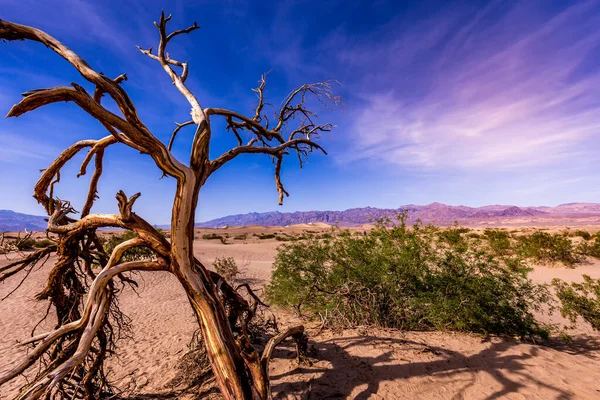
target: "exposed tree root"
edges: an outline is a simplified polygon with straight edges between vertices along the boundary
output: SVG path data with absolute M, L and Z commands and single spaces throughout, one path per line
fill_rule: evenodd
M 40 42 L 70 63 L 95 89 L 93 95 L 80 85 L 33 90 L 23 94 L 23 98 L 11 108 L 6 117 L 16 117 L 52 103 L 70 101 L 94 118 L 108 131 L 109 135 L 99 140 L 82 140 L 64 150 L 42 174 L 34 189 L 34 196 L 49 215 L 47 231 L 57 236 L 56 244 L 40 250 L 0 269 L 0 282 L 20 273 L 26 278 L 36 265 L 54 253 L 56 262 L 49 272 L 45 287 L 35 297 L 41 301 L 49 301 L 59 322 L 53 331 L 36 334 L 21 343 L 34 346 L 24 358 L 0 377 L 0 386 L 26 371 L 39 361 L 40 366 L 32 381 L 22 389 L 18 399 L 114 398 L 117 394 L 106 377 L 103 366 L 108 355 L 114 351 L 118 339 L 128 329 L 129 321 L 118 309 L 118 291 L 114 279 L 135 287 L 137 282 L 123 274 L 129 271 L 167 271 L 176 276 L 186 293 L 201 330 L 203 348 L 216 384 L 225 400 L 241 399 L 264 400 L 270 398 L 269 363 L 275 346 L 290 336 L 295 340 L 299 359 L 305 356 L 307 339 L 302 326 L 291 328 L 272 337 L 261 353 L 252 343 L 253 336 L 258 334 L 257 309 L 265 306 L 248 284 L 233 289 L 220 275 L 206 269 L 193 255 L 194 220 L 200 189 L 211 175 L 226 163 L 242 154 L 266 154 L 275 164 L 275 184 L 281 204 L 287 194 L 280 178 L 284 155 L 294 152 L 301 163 L 314 150 L 326 151 L 314 140 L 334 127 L 330 124 L 317 124 L 315 112 L 308 108 L 309 96 L 324 105 L 339 105 L 341 98 L 333 94 L 330 81 L 305 84 L 290 93 L 270 118 L 264 111 L 265 101 L 266 73 L 256 90 L 259 101 L 251 118 L 223 108 L 204 108 L 186 85 L 189 64 L 172 58 L 166 50 L 168 43 L 176 37 L 197 30 L 198 24 L 168 33 L 167 24 L 172 17 L 162 13 L 156 25 L 159 35 L 157 51 L 140 49 L 141 53 L 158 62 L 191 107 L 191 121 L 177 125 L 167 146 L 154 136 L 141 120 L 133 103 L 120 84 L 128 78 L 124 74 L 112 79 L 96 71 L 78 55 L 53 37 L 38 29 L 0 20 L 0 41 L 23 40 Z M 173 201 L 170 243 L 146 221 L 131 210 L 140 193 L 128 198 L 122 190 L 117 193 L 118 214 L 91 214 L 103 168 L 103 154 L 108 147 L 120 143 L 150 156 L 163 175 L 176 179 L 176 193 Z M 75 211 L 68 202 L 54 197 L 54 186 L 59 183 L 62 168 L 86 147 L 90 148 L 82 163 L 78 176 L 84 175 L 93 157 L 94 170 L 80 218 L 74 218 Z M 211 161 L 209 154 L 212 118 L 223 118 L 239 144 Z M 107 255 L 96 229 L 110 227 L 133 231 L 139 237 L 122 243 Z M 174 157 L 170 150 L 177 134 L 185 126 L 195 126 L 188 166 Z M 152 251 L 151 259 L 128 261 L 122 259 L 125 250 L 144 245 Z M 101 102 L 103 95 L 108 95 L 116 104 L 119 114 L 104 107 Z M 203 366 L 197 376 L 206 376 Z M 244 145 L 243 135 L 250 136 Z

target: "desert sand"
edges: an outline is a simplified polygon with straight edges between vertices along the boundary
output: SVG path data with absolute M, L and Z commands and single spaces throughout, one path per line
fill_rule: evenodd
M 277 347 L 271 367 L 274 397 L 278 399 L 587 399 L 600 398 L 600 335 L 583 323 L 570 332 L 575 341 L 568 345 L 555 341 L 544 344 L 525 343 L 514 338 L 496 337 L 447 332 L 405 332 L 361 327 L 342 331 L 320 330 L 319 322 L 303 321 L 284 310 L 274 310 L 282 328 L 301 321 L 307 326 L 315 363 L 311 366 L 297 366 L 291 346 Z M 138 293 L 126 288 L 120 298 L 121 309 L 133 319 L 133 338 L 123 340 L 117 353 L 109 362 L 110 377 L 120 388 L 130 388 L 130 394 L 165 392 L 165 387 L 174 377 L 180 360 L 196 327 L 195 319 L 183 291 L 176 280 L 165 272 L 140 274 Z M 207 265 L 211 265 L 215 257 L 232 256 L 243 269 L 243 278 L 258 290 L 268 281 L 276 249 L 282 243 L 272 239 L 261 240 L 253 234 L 280 232 L 291 234 L 308 230 L 327 232 L 328 226 L 255 227 L 198 230 L 194 253 Z M 36 302 L 33 297 L 41 288 L 51 265 L 51 261 L 45 266 L 35 270 L 11 296 L 0 302 L 0 372 L 6 369 L 27 351 L 16 342 L 29 337 L 32 329 L 45 312 L 45 304 Z M 537 282 L 548 282 L 556 276 L 570 282 L 580 280 L 583 273 L 600 279 L 600 260 L 590 260 L 573 268 L 558 266 L 536 266 L 530 277 Z M 12 399 L 25 378 L 20 378 L 0 388 L 0 399 Z M 0 298 L 4 297 L 18 285 L 23 277 L 13 276 L 0 286 Z M 212 232 L 230 236 L 226 245 L 217 240 L 202 240 L 201 235 Z M 566 323 L 560 315 L 539 315 L 544 322 Z M 37 331 L 51 329 L 54 322 L 49 318 Z M 6 264 L 14 254 L 0 260 L 0 266 Z M 238 235 L 246 235 L 246 240 L 232 240 Z

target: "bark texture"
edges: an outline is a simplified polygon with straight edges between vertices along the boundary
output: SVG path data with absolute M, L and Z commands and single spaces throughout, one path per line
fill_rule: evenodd
M 295 152 L 301 164 L 312 150 L 325 151 L 314 141 L 321 133 L 331 131 L 333 125 L 316 123 L 317 114 L 307 106 L 310 96 L 328 107 L 340 105 L 340 98 L 333 94 L 330 81 L 303 85 L 290 93 L 279 108 L 269 117 L 264 111 L 265 101 L 266 73 L 262 76 L 256 89 L 258 101 L 254 114 L 250 117 L 222 108 L 204 108 L 185 84 L 189 72 L 187 63 L 173 59 L 166 50 L 169 42 L 178 36 L 198 30 L 198 24 L 168 33 L 167 25 L 171 17 L 163 13 L 156 24 L 159 40 L 157 51 L 139 48 L 140 53 L 159 63 L 178 90 L 189 103 L 191 120 L 177 125 L 167 146 L 158 140 L 142 122 L 133 103 L 121 85 L 128 77 L 124 74 L 112 79 L 96 71 L 79 56 L 52 36 L 35 28 L 0 20 L 0 41 L 25 40 L 42 43 L 70 63 L 95 89 L 93 95 L 77 84 L 23 92 L 23 99 L 12 107 L 6 117 L 16 117 L 49 104 L 64 101 L 74 102 L 103 126 L 110 135 L 98 140 L 82 140 L 65 149 L 42 174 L 34 189 L 34 196 L 48 214 L 48 230 L 55 243 L 1 269 L 0 282 L 15 274 L 27 272 L 54 252 L 58 260 L 50 270 L 46 285 L 36 297 L 41 300 L 48 300 L 57 313 L 59 323 L 53 331 L 33 335 L 21 344 L 34 346 L 25 358 L 0 377 L 0 385 L 13 379 L 41 360 L 43 365 L 30 383 L 23 387 L 18 399 L 59 398 L 96 398 L 115 394 L 103 371 L 103 362 L 127 327 L 128 320 L 118 309 L 116 299 L 120 293 L 116 283 L 137 285 L 127 271 L 168 271 L 178 278 L 196 315 L 208 357 L 221 393 L 225 399 L 270 399 L 269 362 L 274 347 L 290 336 L 296 341 L 299 358 L 305 353 L 307 340 L 302 326 L 294 327 L 271 338 L 262 353 L 252 346 L 248 327 L 260 302 L 249 286 L 234 289 L 219 275 L 206 269 L 193 255 L 194 217 L 201 188 L 210 176 L 223 165 L 241 154 L 267 154 L 275 164 L 275 182 L 280 205 L 287 194 L 280 177 L 284 156 Z M 160 171 L 178 182 L 173 201 L 170 242 L 146 221 L 132 211 L 139 192 L 128 198 L 122 190 L 117 195 L 118 214 L 93 214 L 92 210 L 102 172 L 104 152 L 114 144 L 123 144 L 151 156 Z M 84 149 L 88 149 L 78 176 L 84 176 L 93 158 L 94 171 L 79 219 L 69 202 L 54 197 L 54 186 L 59 183 L 61 169 Z M 210 159 L 211 121 L 222 117 L 238 145 L 214 159 Z M 136 237 L 116 246 L 110 252 L 105 250 L 97 228 L 118 227 L 134 232 Z M 177 133 L 189 126 L 195 127 L 189 161 L 185 163 L 175 158 L 171 152 Z M 125 261 L 127 252 L 140 247 L 149 248 L 154 256 L 147 259 Z M 100 102 L 106 94 L 118 105 L 119 114 L 108 110 Z M 238 293 L 242 289 L 248 291 L 250 300 Z

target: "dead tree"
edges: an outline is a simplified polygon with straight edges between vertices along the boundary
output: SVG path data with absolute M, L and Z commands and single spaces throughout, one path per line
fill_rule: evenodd
M 326 151 L 314 141 L 322 133 L 332 130 L 332 124 L 319 124 L 310 103 L 334 106 L 340 102 L 328 82 L 305 84 L 290 93 L 272 113 L 266 113 L 265 91 L 266 75 L 262 76 L 256 91 L 258 101 L 253 115 L 247 116 L 227 109 L 203 107 L 186 85 L 188 63 L 172 59 L 167 50 L 168 43 L 176 37 L 199 29 L 197 24 L 167 34 L 167 24 L 171 17 L 162 13 L 159 22 L 155 22 L 160 38 L 157 50 L 139 48 L 141 53 L 158 62 L 191 106 L 191 120 L 176 126 L 168 146 L 158 140 L 142 122 L 130 98 L 120 84 L 127 79 L 125 74 L 113 79 L 95 71 L 88 63 L 55 38 L 36 28 L 0 20 L 0 40 L 27 40 L 40 42 L 64 58 L 96 89 L 90 94 L 79 84 L 26 91 L 22 100 L 11 108 L 7 117 L 17 117 L 46 105 L 63 101 L 73 102 L 103 125 L 109 135 L 99 140 L 83 140 L 66 149 L 43 173 L 34 190 L 34 196 L 49 214 L 47 231 L 57 236 L 56 243 L 0 270 L 0 281 L 13 274 L 30 270 L 34 264 L 56 252 L 57 261 L 50 272 L 46 286 L 37 297 L 49 300 L 56 309 L 59 323 L 55 330 L 30 337 L 24 344 L 36 344 L 25 359 L 0 377 L 0 385 L 16 377 L 45 356 L 47 360 L 32 382 L 23 388 L 19 398 L 24 399 L 64 396 L 95 398 L 108 384 L 102 370 L 103 361 L 113 345 L 116 329 L 127 322 L 116 306 L 117 290 L 114 282 L 136 283 L 123 274 L 129 271 L 167 271 L 175 275 L 183 287 L 195 312 L 216 381 L 225 399 L 266 399 L 270 397 L 268 367 L 273 348 L 287 337 L 294 337 L 300 352 L 307 345 L 303 326 L 293 327 L 271 339 L 261 354 L 251 345 L 247 329 L 256 308 L 217 274 L 206 269 L 193 255 L 194 219 L 200 190 L 208 178 L 224 164 L 242 154 L 266 154 L 273 160 L 280 205 L 287 194 L 279 176 L 285 154 L 295 153 L 301 163 L 313 150 Z M 97 195 L 97 185 L 102 173 L 102 162 L 105 149 L 116 144 L 123 144 L 150 156 L 163 174 L 176 180 L 176 193 L 173 201 L 170 242 L 131 209 L 139 193 L 128 198 L 121 190 L 117 195 L 119 213 L 114 214 L 92 214 L 91 210 Z M 89 149 L 81 167 L 81 176 L 93 158 L 95 167 L 85 204 L 78 219 L 69 203 L 55 198 L 52 187 L 60 181 L 60 170 L 82 149 Z M 211 121 L 222 117 L 238 145 L 215 159 L 210 159 Z M 106 227 L 116 227 L 134 231 L 138 237 L 122 243 L 110 254 L 105 253 L 95 230 Z M 188 164 L 176 159 L 170 150 L 179 130 L 189 126 L 195 129 Z M 129 249 L 141 246 L 149 247 L 156 256 L 151 260 L 123 261 L 122 256 Z M 119 113 L 111 112 L 100 103 L 104 95 L 109 95 L 119 108 Z

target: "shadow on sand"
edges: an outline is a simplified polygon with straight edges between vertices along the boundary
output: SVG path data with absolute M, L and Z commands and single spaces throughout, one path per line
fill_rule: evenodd
M 559 400 L 573 399 L 574 395 L 549 383 L 543 382 L 526 372 L 526 360 L 536 357 L 540 349 L 548 348 L 573 354 L 587 354 L 592 350 L 597 350 L 600 340 L 594 337 L 582 337 L 567 345 L 558 344 L 531 346 L 529 353 L 510 354 L 509 349 L 523 343 L 510 339 L 499 339 L 477 354 L 469 356 L 440 347 L 429 346 L 423 343 L 403 339 L 368 336 L 355 336 L 344 338 L 336 338 L 314 343 L 317 359 L 329 362 L 329 367 L 299 367 L 286 373 L 271 376 L 272 380 L 284 379 L 284 382 L 274 383 L 273 390 L 276 399 L 343 399 L 350 398 L 361 400 L 375 398 L 382 399 L 386 396 L 375 396 L 380 389 L 380 383 L 395 380 L 405 381 L 411 377 L 426 376 L 437 379 L 450 378 L 462 382 L 463 386 L 453 393 L 445 392 L 436 396 L 432 393 L 433 398 L 464 399 L 468 389 L 474 386 L 481 372 L 487 374 L 500 384 L 501 388 L 488 394 L 481 393 L 479 398 L 489 400 L 498 399 L 525 386 L 523 381 L 529 381 L 532 386 L 556 393 L 551 398 Z M 376 357 L 363 357 L 352 355 L 348 350 L 354 346 L 387 346 L 391 349 Z M 402 361 L 402 352 L 409 351 L 431 352 L 435 356 L 435 360 L 414 362 Z M 419 393 L 414 385 L 407 382 L 398 384 L 405 385 L 405 398 L 417 398 Z M 282 348 L 273 358 L 293 358 L 294 354 L 291 349 Z M 306 377 L 297 376 L 288 382 L 289 377 L 306 373 Z M 367 386 L 358 392 L 357 387 Z

